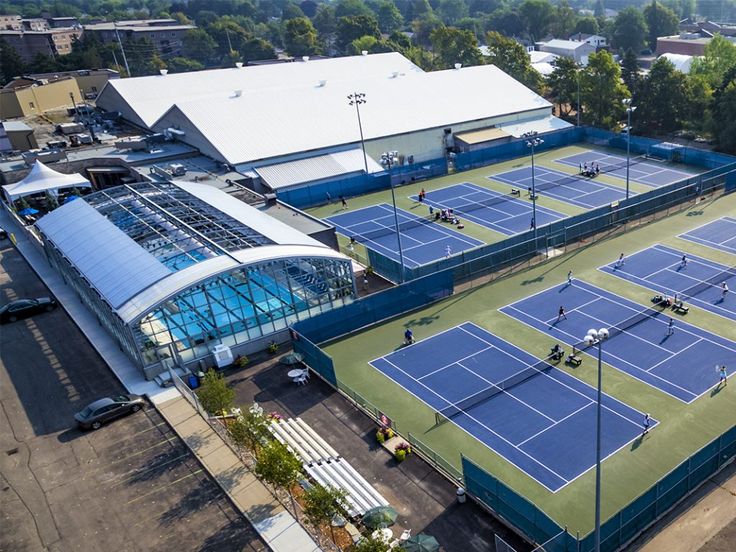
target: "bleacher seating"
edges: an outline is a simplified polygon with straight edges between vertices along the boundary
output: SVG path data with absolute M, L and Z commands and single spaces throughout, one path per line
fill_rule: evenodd
M 300 418 L 272 421 L 269 427 L 274 436 L 292 450 L 302 462 L 306 471 L 312 479 L 324 486 L 345 490 L 348 514 L 353 518 L 361 516 L 368 510 L 377 506 L 388 505 L 387 501 L 344 459 L 331 446 Z

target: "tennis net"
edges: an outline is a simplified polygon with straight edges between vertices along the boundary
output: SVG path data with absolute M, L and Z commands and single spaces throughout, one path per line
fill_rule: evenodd
M 680 294 L 684 297 L 692 298 L 709 289 L 712 287 L 718 287 L 721 283 L 730 279 L 736 277 L 736 266 L 725 270 L 708 279 L 701 281 L 682 291 Z
M 438 411 L 437 415 L 438 423 L 445 420 L 449 420 L 463 412 L 468 410 L 477 405 L 510 388 L 520 384 L 537 375 L 545 372 L 553 367 L 546 361 L 541 361 L 533 365 L 529 366 L 506 379 L 500 382 L 496 383 L 453 404 Z
M 647 308 L 639 312 L 617 324 L 609 328 L 609 339 L 627 331 L 645 321 L 656 318 L 662 314 L 668 305 L 664 299 L 654 305 L 660 308 Z M 584 351 L 593 346 L 593 344 L 587 344 L 583 341 L 573 345 L 573 356 L 579 352 Z

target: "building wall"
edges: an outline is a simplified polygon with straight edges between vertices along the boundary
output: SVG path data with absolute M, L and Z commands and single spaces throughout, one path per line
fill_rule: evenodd
M 688 41 L 677 38 L 675 39 L 665 37 L 663 38 L 658 38 L 656 51 L 658 56 L 667 53 L 680 54 L 692 56 L 703 56 L 705 51 L 706 42 L 699 40 Z
M 71 46 L 75 36 L 81 36 L 81 30 L 77 29 L 52 29 L 54 30 L 28 32 L 18 31 L 0 31 L 0 38 L 3 38 L 7 44 L 15 49 L 24 62 L 29 63 L 37 54 L 41 54 L 51 57 L 58 55 L 66 55 L 71 53 Z
M 0 29 L 5 30 L 18 30 L 22 29 L 22 24 L 20 15 L 0 15 Z
M 8 137 L 10 141 L 13 150 L 26 151 L 38 148 L 38 144 L 34 134 L 34 130 L 17 131 L 6 131 Z
M 23 111 L 19 103 L 15 90 L 8 89 L 6 90 L 0 90 L 0 119 L 11 119 L 21 117 L 24 115 Z
M 559 48 L 547 45 L 542 45 L 540 51 L 552 53 L 570 58 L 578 62 L 580 62 L 587 58 L 588 56 L 596 51 L 596 47 L 595 47 L 587 43 L 573 50 L 566 48 Z
M 74 95 L 74 102 L 81 102 L 82 96 L 76 81 L 72 78 L 70 78 L 39 86 L 32 86 L 15 90 L 15 94 L 23 116 L 33 115 L 60 108 L 72 107 L 73 103 L 70 94 Z

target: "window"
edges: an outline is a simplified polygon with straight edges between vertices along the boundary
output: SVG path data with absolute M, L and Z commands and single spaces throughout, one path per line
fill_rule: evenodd
M 29 106 L 31 109 L 35 109 L 35 105 L 34 102 L 29 102 Z
M 93 93 L 97 93 L 98 91 L 97 87 L 95 86 L 91 86 L 91 90 Z

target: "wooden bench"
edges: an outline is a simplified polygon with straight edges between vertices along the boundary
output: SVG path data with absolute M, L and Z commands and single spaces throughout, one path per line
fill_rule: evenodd
M 582 358 L 574 354 L 572 354 L 568 356 L 566 360 L 566 364 L 567 364 L 574 367 L 580 366 L 582 362 Z
M 677 314 L 686 315 L 689 311 L 689 307 L 681 303 L 677 303 L 672 305 L 671 310 Z
M 521 193 L 519 189 L 511 188 L 511 195 L 515 196 L 519 196 L 520 198 L 520 193 Z

